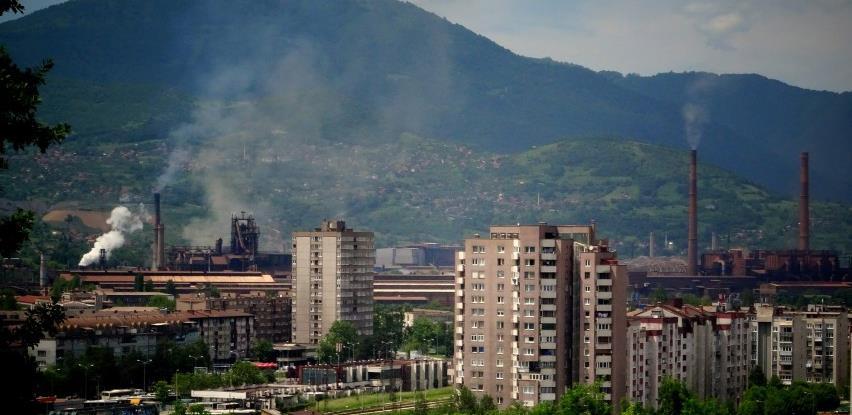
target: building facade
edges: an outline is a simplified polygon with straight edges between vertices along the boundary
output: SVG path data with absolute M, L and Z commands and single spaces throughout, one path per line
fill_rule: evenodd
M 215 298 L 209 297 L 188 296 L 177 298 L 175 308 L 179 311 L 239 311 L 254 315 L 254 334 L 255 340 L 265 340 L 273 343 L 290 342 L 291 338 L 291 322 L 292 314 L 291 299 L 285 296 L 253 295 L 227 295 Z
M 748 373 L 751 367 L 750 350 L 751 340 L 750 319 L 747 314 L 737 311 L 727 311 L 723 304 L 703 308 L 682 304 L 675 300 L 674 304 L 660 304 L 638 311 L 630 313 L 627 336 L 627 395 L 630 400 L 653 408 L 657 407 L 660 387 L 665 378 L 671 378 L 681 382 L 700 399 L 714 398 L 723 401 L 737 402 L 746 388 Z
M 577 345 L 579 313 L 577 270 L 580 252 L 589 250 L 588 243 L 594 240 L 594 228 L 590 226 L 559 226 L 539 224 L 535 225 L 491 226 L 489 238 L 476 236 L 465 240 L 464 249 L 457 254 L 454 361 L 453 372 L 456 384 L 464 385 L 478 395 L 486 394 L 493 397 L 498 406 L 505 407 L 516 401 L 531 406 L 544 401 L 555 401 L 579 376 L 578 357 L 583 352 Z
M 293 342 L 303 344 L 317 344 L 337 320 L 349 321 L 361 335 L 372 335 L 373 301 L 373 268 L 376 261 L 373 232 L 357 232 L 346 227 L 344 221 L 325 221 L 321 227 L 309 232 L 294 232 L 293 237 L 292 295 L 293 300 L 292 323 Z
M 619 406 L 621 397 L 625 396 L 626 344 L 624 337 L 626 330 L 626 299 L 627 270 L 626 265 L 618 265 L 615 253 L 602 246 L 594 246 L 579 252 L 579 292 L 582 327 L 579 362 L 581 376 L 579 380 L 583 383 L 600 382 L 601 390 L 615 406 Z
M 795 381 L 822 382 L 844 385 L 849 383 L 850 369 L 849 323 L 847 311 L 841 308 L 833 308 L 821 305 L 809 305 L 806 311 L 792 311 L 766 304 L 756 305 L 756 314 L 751 327 L 753 333 L 752 346 L 752 362 L 762 368 L 767 378 L 776 376 L 785 384 L 791 384 Z

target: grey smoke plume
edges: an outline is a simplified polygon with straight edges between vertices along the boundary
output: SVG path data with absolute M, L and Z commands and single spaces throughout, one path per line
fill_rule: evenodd
M 243 211 L 253 213 L 261 228 L 262 250 L 284 248 L 290 231 L 316 225 L 324 216 L 353 220 L 347 214 L 353 201 L 364 200 L 366 192 L 375 191 L 377 170 L 392 164 L 395 154 L 359 156 L 358 151 L 371 151 L 381 134 L 386 138 L 425 125 L 435 111 L 447 111 L 448 103 L 458 103 L 445 49 L 446 36 L 439 33 L 427 41 L 435 50 L 428 56 L 428 65 L 419 63 L 387 75 L 393 93 L 378 98 L 367 93 L 369 105 L 352 97 L 363 97 L 364 92 L 351 89 L 364 83 L 363 56 L 329 56 L 326 45 L 318 45 L 309 40 L 288 36 L 286 47 L 280 45 L 282 25 L 275 21 L 264 24 L 252 21 L 234 26 L 247 33 L 231 34 L 243 48 L 239 59 L 230 58 L 211 64 L 209 72 L 197 76 L 204 102 L 196 107 L 190 122 L 171 132 L 168 142 L 173 151 L 156 187 L 164 188 L 187 168 L 191 185 L 203 190 L 206 215 L 196 216 L 183 227 L 182 237 L 191 244 L 211 245 L 216 238 L 228 235 L 231 214 Z M 431 87 L 426 92 L 409 86 L 412 79 L 426 79 Z M 343 64 L 329 70 L 332 62 Z
M 108 258 L 112 251 L 124 245 L 125 241 L 125 235 L 143 229 L 143 220 L 146 214 L 143 210 L 135 214 L 126 207 L 122 206 L 118 206 L 113 209 L 106 223 L 110 225 L 112 229 L 97 238 L 92 249 L 88 252 L 80 259 L 79 266 L 87 266 L 98 261 L 101 249 L 105 249 Z
M 705 103 L 707 99 L 707 94 L 715 87 L 719 80 L 717 75 L 703 73 L 696 74 L 695 80 L 690 83 L 686 88 L 686 102 L 681 109 L 681 115 L 683 119 L 686 136 L 690 148 L 694 150 L 698 148 L 701 142 L 704 128 L 710 119 L 710 113 Z
M 681 112 L 684 122 L 686 137 L 691 149 L 696 150 L 700 144 L 702 136 L 702 128 L 708 119 L 707 113 L 703 106 L 689 102 L 685 104 L 682 108 Z

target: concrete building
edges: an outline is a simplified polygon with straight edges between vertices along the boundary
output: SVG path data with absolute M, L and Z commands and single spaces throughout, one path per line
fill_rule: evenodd
M 577 357 L 580 364 L 580 382 L 587 383 L 600 382 L 601 390 L 614 405 L 619 406 L 621 397 L 625 396 L 626 346 L 624 339 L 626 331 L 626 302 L 627 269 L 625 265 L 619 265 L 614 252 L 610 252 L 605 246 L 592 246 L 579 253 L 579 275 L 583 276 L 579 282 L 580 290 L 579 295 L 582 313 L 581 354 Z
M 202 311 L 185 313 L 191 321 L 198 323 L 201 338 L 209 348 L 209 354 L 214 363 L 232 363 L 247 358 L 255 340 L 254 321 L 254 315 L 239 311 Z
M 309 232 L 294 232 L 293 237 L 293 289 L 292 330 L 294 343 L 317 344 L 337 320 L 350 321 L 361 335 L 372 335 L 373 301 L 373 270 L 375 259 L 374 237 L 372 232 L 357 232 L 346 227 L 344 221 L 324 221 L 321 227 Z
M 738 401 L 747 386 L 747 376 L 751 367 L 750 350 L 750 320 L 748 314 L 737 311 L 728 311 L 723 303 L 703 308 L 683 304 L 676 300 L 671 304 L 661 304 L 629 314 L 628 347 L 627 393 L 630 400 L 641 403 L 645 406 L 656 407 L 658 401 L 659 389 L 664 378 L 671 377 L 681 382 L 701 399 L 714 398 L 723 401 Z
M 341 389 L 367 391 L 420 391 L 448 386 L 448 362 L 440 359 L 421 359 L 405 360 L 398 359 L 394 360 L 359 361 L 343 363 L 339 365 L 309 365 L 297 367 L 297 376 L 301 385 L 315 385 L 322 386 L 332 389 Z
M 576 293 L 579 256 L 594 239 L 594 226 L 559 226 L 539 224 L 527 225 L 492 226 L 488 239 L 476 235 L 465 240 L 464 250 L 457 253 L 455 345 L 453 373 L 456 383 L 464 385 L 478 395 L 489 394 L 499 406 L 506 407 L 516 400 L 530 407 L 542 401 L 554 401 L 579 377 L 578 358 L 582 348 L 577 347 L 579 303 Z
M 820 305 L 809 305 L 807 311 L 792 311 L 764 304 L 756 306 L 756 316 L 752 323 L 754 337 L 752 345 L 752 361 L 763 369 L 767 377 L 776 376 L 785 384 L 790 384 L 795 381 L 826 382 L 845 386 L 849 381 L 849 321 L 846 309 L 835 309 Z
M 58 359 L 83 356 L 89 347 L 99 347 L 111 349 L 116 358 L 132 352 L 137 352 L 146 357 L 152 357 L 156 352 L 158 345 L 170 342 L 178 344 L 187 344 L 197 341 L 201 336 L 199 324 L 187 314 L 141 313 L 119 313 L 104 311 L 93 315 L 68 318 L 59 327 L 56 335 L 42 339 L 30 352 L 41 369 L 56 364 Z
M 227 294 L 221 297 L 215 298 L 194 295 L 179 297 L 176 301 L 176 311 L 239 311 L 254 315 L 254 334 L 255 340 L 266 340 L 274 343 L 291 341 L 291 321 L 292 315 L 291 298 L 283 296 L 248 295 Z
M 453 306 L 454 286 L 454 275 L 412 275 L 390 274 L 379 274 L 374 276 L 373 286 L 374 300 L 377 304 L 400 305 L 426 305 L 432 303 L 439 304 L 449 308 Z

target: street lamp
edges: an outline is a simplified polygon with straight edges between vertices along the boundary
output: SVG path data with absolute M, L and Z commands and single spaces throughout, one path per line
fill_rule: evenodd
M 147 375 L 146 371 L 147 367 L 147 364 L 151 363 L 152 361 L 151 359 L 141 360 L 136 359 L 138 360 L 136 361 L 140 363 L 143 365 L 143 389 L 142 387 L 143 392 L 147 392 Z
M 78 366 L 84 369 L 84 391 L 83 398 L 84 400 L 88 399 L 87 389 L 88 383 L 88 372 L 93 366 L 94 368 L 94 364 L 78 364 Z

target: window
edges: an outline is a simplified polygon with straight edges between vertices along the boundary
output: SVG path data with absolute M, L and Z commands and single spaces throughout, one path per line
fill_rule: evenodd
M 505 272 L 503 270 L 499 270 L 496 272 L 497 278 L 504 278 L 505 276 Z
M 584 301 L 584 305 L 588 306 L 591 305 L 590 299 L 589 298 L 585 298 Z
M 524 330 L 534 330 L 535 328 L 535 323 L 527 322 L 525 323 L 524 324 Z
M 535 253 L 536 251 L 536 250 L 535 246 L 525 246 L 524 248 L 524 252 L 527 253 Z
M 496 322 L 496 328 L 499 329 L 503 329 L 504 327 L 504 322 L 500 321 Z
M 485 297 L 483 296 L 471 296 L 471 302 L 475 304 L 477 303 L 484 304 L 485 302 Z
M 498 258 L 497 261 L 497 265 L 500 266 L 506 265 L 505 264 L 505 260 L 502 258 Z
M 497 285 L 497 289 L 498 291 L 502 291 L 505 290 L 505 284 L 501 283 L 498 283 Z
M 471 260 L 471 264 L 474 266 L 485 266 L 485 259 L 483 258 L 472 258 Z
M 525 284 L 525 292 L 531 292 L 535 291 L 535 285 L 533 284 Z
M 505 300 L 503 296 L 497 296 L 497 304 L 504 304 L 505 302 Z
M 497 252 L 500 253 L 505 253 L 505 247 L 501 245 L 498 245 L 497 248 Z
M 590 267 L 591 265 L 591 261 L 590 259 L 586 259 L 584 263 L 584 264 L 586 267 Z
M 480 320 L 478 320 L 472 322 L 472 328 L 477 329 L 485 328 L 484 327 L 484 321 Z
M 484 291 L 485 289 L 485 284 L 483 283 L 476 283 L 472 284 L 472 290 L 477 291 Z
M 527 356 L 534 356 L 534 349 L 530 348 L 525 348 L 524 351 L 524 355 Z
M 535 337 L 528 336 L 525 338 L 525 342 L 528 343 L 535 343 Z
M 530 385 L 524 385 L 522 389 L 522 393 L 526 395 L 533 395 L 535 392 L 534 387 Z
M 476 342 L 484 342 L 484 335 L 482 334 L 476 334 L 471 336 L 471 341 Z
M 590 338 L 589 336 L 585 336 L 584 339 L 584 343 L 588 343 L 586 344 L 590 343 Z
M 474 253 L 483 254 L 486 252 L 484 246 L 474 245 L 472 247 L 472 252 Z
M 524 300 L 524 304 L 527 305 L 535 305 L 535 299 L 533 298 L 525 298 Z
M 474 353 L 484 353 L 485 350 L 484 346 L 474 346 L 472 347 L 471 348 L 471 352 Z
M 524 312 L 524 317 L 534 317 L 534 310 L 532 309 L 525 309 Z
M 504 341 L 504 335 L 502 334 L 498 334 L 497 337 L 497 341 L 500 342 Z
M 497 310 L 496 314 L 498 318 L 499 317 L 504 317 L 505 315 L 505 314 L 504 310 Z
M 485 309 L 483 308 L 472 308 L 471 310 L 471 314 L 474 316 L 484 316 L 485 314 Z
M 531 259 L 529 258 L 524 260 L 524 265 L 528 267 L 536 266 L 535 265 L 535 259 Z
M 496 362 L 496 367 L 502 367 L 504 366 L 504 362 L 503 359 L 497 359 Z
M 525 271 L 524 274 L 524 278 L 527 279 L 534 279 L 535 277 L 535 272 L 533 271 Z
M 504 379 L 504 375 L 503 372 L 496 372 L 496 379 L 500 380 Z
M 591 293 L 591 287 L 587 286 L 585 288 L 585 292 L 589 293 L 590 291 Z
M 504 354 L 504 347 L 502 346 L 497 346 L 496 352 L 499 356 L 500 355 Z

